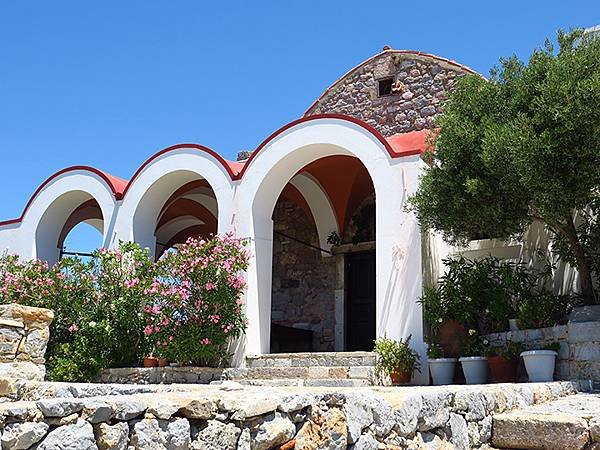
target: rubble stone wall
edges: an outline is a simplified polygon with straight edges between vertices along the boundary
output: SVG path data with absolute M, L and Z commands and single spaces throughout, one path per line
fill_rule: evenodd
M 186 386 L 184 390 L 175 386 L 132 386 L 46 383 L 16 387 L 17 401 L 0 403 L 0 425 L 2 448 L 47 450 L 52 449 L 170 449 L 268 450 L 351 449 L 356 450 L 438 448 L 466 449 L 479 446 L 491 440 L 493 415 L 517 408 L 541 403 L 588 388 L 584 383 L 566 382 L 504 385 L 388 388 L 370 389 L 295 389 L 243 387 L 236 383 L 229 382 L 222 386 Z
M 433 128 L 435 117 L 442 112 L 441 104 L 455 84 L 458 77 L 470 73 L 468 69 L 448 61 L 426 55 L 401 52 L 390 50 L 378 55 L 359 66 L 330 87 L 315 104 L 310 107 L 305 116 L 327 113 L 336 113 L 355 117 L 375 127 L 385 136 L 428 128 Z M 379 96 L 379 80 L 392 78 L 394 84 L 390 95 Z
M 315 246 L 320 246 L 315 224 L 296 203 L 279 200 L 276 205 L 273 216 L 274 229 L 273 244 L 273 262 L 271 319 L 273 323 L 313 331 L 313 351 L 334 351 L 336 267 L 335 258 L 322 256 L 321 251 L 285 237 L 276 232 L 280 232 Z
M 47 309 L 30 307 L 17 304 L 5 304 L 0 306 L 0 377 L 15 377 L 33 380 L 43 380 L 45 375 L 45 354 L 50 334 L 49 327 L 54 317 L 54 313 Z
M 556 342 L 560 344 L 555 370 L 555 378 L 559 380 L 588 379 L 600 382 L 600 321 L 587 321 L 585 322 L 569 322 L 565 325 L 560 325 L 546 328 L 522 330 L 491 334 L 487 336 L 491 345 L 501 345 L 510 341 L 523 344 L 525 349 L 543 349 L 546 345 Z

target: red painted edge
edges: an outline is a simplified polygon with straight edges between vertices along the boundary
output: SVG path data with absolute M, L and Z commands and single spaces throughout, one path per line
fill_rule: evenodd
M 0 226 L 12 224 L 21 222 L 23 220 L 24 216 L 34 200 L 44 187 L 57 177 L 65 173 L 73 171 L 87 171 L 95 174 L 102 178 L 108 185 L 116 199 L 119 200 L 123 198 L 123 188 L 127 181 L 113 176 L 93 167 L 80 165 L 81 166 L 71 166 L 58 171 L 45 180 L 36 190 L 30 198 L 25 207 L 20 217 L 15 219 L 12 219 L 0 222 Z
M 356 124 L 370 132 L 385 148 L 391 158 L 397 158 L 421 154 L 423 149 L 396 150 L 377 129 L 359 119 L 341 114 L 319 114 L 300 118 L 281 127 L 264 140 L 244 163 L 229 161 L 224 158 L 215 151 L 203 145 L 186 143 L 173 145 L 158 152 L 149 158 L 138 168 L 129 182 L 113 176 L 90 166 L 73 166 L 58 171 L 41 184 L 30 198 L 23 212 L 19 218 L 4 221 L 0 221 L 0 226 L 8 225 L 21 222 L 30 205 L 42 189 L 51 181 L 58 176 L 69 171 L 82 170 L 91 172 L 99 176 L 107 183 L 114 195 L 116 200 L 122 200 L 125 196 L 133 182 L 146 167 L 154 160 L 164 154 L 177 149 L 190 148 L 205 152 L 214 157 L 225 169 L 233 181 L 240 180 L 254 159 L 270 141 L 287 130 L 299 124 L 320 119 L 333 119 L 346 121 Z
M 391 158 L 395 158 L 419 154 L 423 151 L 420 149 L 406 150 L 400 151 L 396 151 L 393 147 L 377 129 L 361 120 L 347 115 L 326 113 L 327 114 L 319 114 L 303 117 L 289 123 L 283 126 L 274 132 L 261 143 L 252 153 L 245 163 L 241 171 L 235 179 L 241 179 L 254 159 L 269 142 L 287 130 L 299 124 L 315 120 L 326 119 L 333 119 L 347 121 L 358 125 L 370 132 L 375 138 L 381 142 L 387 151 Z
M 166 148 L 156 153 L 146 160 L 136 171 L 124 190 L 123 195 L 124 197 L 133 182 L 144 169 L 155 159 L 171 151 L 179 149 L 190 148 L 205 152 L 214 157 L 226 170 L 232 180 L 237 179 L 238 171 L 233 169 L 238 169 L 238 163 L 227 160 L 215 151 L 205 146 L 198 144 L 185 143 L 181 144 L 177 144 Z

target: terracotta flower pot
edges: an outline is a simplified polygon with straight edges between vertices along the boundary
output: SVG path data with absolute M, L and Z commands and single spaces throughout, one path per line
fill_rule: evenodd
M 501 383 L 516 382 L 516 373 L 518 361 L 516 358 L 512 358 L 508 359 L 501 356 L 493 356 L 488 358 L 490 377 L 491 382 L 496 383 Z
M 158 366 L 159 367 L 165 367 L 169 365 L 168 360 L 167 360 L 163 358 L 157 358 Z
M 151 357 L 144 357 L 143 360 L 143 366 L 147 368 L 152 367 L 156 367 L 159 365 L 158 360 L 158 358 L 150 356 Z
M 390 377 L 391 381 L 394 386 L 402 385 L 410 383 L 412 372 L 408 371 L 404 371 L 397 369 L 390 373 Z

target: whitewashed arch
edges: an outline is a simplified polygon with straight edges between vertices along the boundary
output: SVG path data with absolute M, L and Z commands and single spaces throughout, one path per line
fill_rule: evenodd
M 424 352 L 421 312 L 420 306 L 417 302 L 422 290 L 421 275 L 421 238 L 416 217 L 404 209 L 406 197 L 416 189 L 422 163 L 419 156 L 392 159 L 385 142 L 360 123 L 338 118 L 326 117 L 298 123 L 285 129 L 265 143 L 251 160 L 243 175 L 238 191 L 240 197 L 239 226 L 238 234 L 252 237 L 254 257 L 248 272 L 247 306 L 249 321 L 246 346 L 247 353 L 268 353 L 270 332 L 272 261 L 272 235 L 273 227 L 271 216 L 275 203 L 285 184 L 302 168 L 315 160 L 334 155 L 356 156 L 366 168 L 373 182 L 376 198 L 376 326 L 378 335 L 386 334 L 393 338 L 407 337 L 411 333 L 418 350 Z
M 25 211 L 19 231 L 19 248 L 14 250 L 24 258 L 40 258 L 52 263 L 57 261 L 60 253 L 57 244 L 62 229 L 70 215 L 82 204 L 91 199 L 95 199 L 101 210 L 103 219 L 102 238 L 103 246 L 108 243 L 112 228 L 116 203 L 114 192 L 105 179 L 97 173 L 84 169 L 67 170 L 52 178 L 43 185 L 41 189 L 37 192 Z
M 154 234 L 161 209 L 173 193 L 182 186 L 197 179 L 205 179 L 214 191 L 218 213 L 218 233 L 224 233 L 230 229 L 233 203 L 233 190 L 231 177 L 223 163 L 212 154 L 193 147 L 183 146 L 150 159 L 135 176 L 128 187 L 118 214 L 116 239 L 135 241 L 154 252 L 156 241 Z

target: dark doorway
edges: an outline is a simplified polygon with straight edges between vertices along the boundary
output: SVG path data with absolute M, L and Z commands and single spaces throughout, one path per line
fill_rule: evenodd
M 371 251 L 368 252 L 352 253 L 346 254 L 346 351 L 369 351 L 373 349 L 376 332 L 376 325 L 375 252 Z

